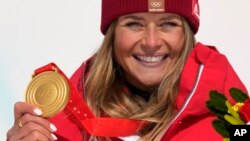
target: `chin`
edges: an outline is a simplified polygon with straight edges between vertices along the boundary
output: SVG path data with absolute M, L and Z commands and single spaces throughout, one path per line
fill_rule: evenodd
M 141 83 L 145 86 L 143 87 L 154 87 L 160 84 L 161 80 L 154 81 L 150 80 L 146 80 L 148 81 L 144 81 Z

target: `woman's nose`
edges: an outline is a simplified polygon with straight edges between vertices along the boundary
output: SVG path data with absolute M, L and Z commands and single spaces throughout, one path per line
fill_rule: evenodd
M 161 41 L 160 34 L 156 26 L 154 25 L 148 25 L 145 31 L 144 36 L 142 40 L 142 48 L 146 51 L 153 52 L 157 50 L 161 47 Z

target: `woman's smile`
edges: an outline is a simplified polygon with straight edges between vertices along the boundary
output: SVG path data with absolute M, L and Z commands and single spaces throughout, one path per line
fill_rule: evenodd
M 160 65 L 165 61 L 168 56 L 167 54 L 165 55 L 133 55 L 134 58 L 138 61 L 140 62 L 138 63 L 146 67 L 152 67 Z

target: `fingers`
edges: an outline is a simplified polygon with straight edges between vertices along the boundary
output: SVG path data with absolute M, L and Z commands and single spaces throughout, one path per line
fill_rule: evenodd
M 41 134 L 40 133 L 36 131 L 32 131 L 29 136 L 25 136 L 23 139 L 23 141 L 30 141 L 36 139 L 38 140 L 39 138 L 39 141 L 41 140 L 42 141 L 49 141 L 49 140 L 45 135 Z
M 55 135 L 51 134 L 51 137 L 49 137 L 45 135 L 38 131 L 34 130 L 30 132 L 28 136 L 24 136 L 23 138 L 19 138 L 18 135 L 12 136 L 11 139 L 10 137 L 8 141 L 22 141 L 20 140 L 25 141 L 51 141 L 56 140 L 56 139 Z
M 33 105 L 28 103 L 22 102 L 16 102 L 14 108 L 14 115 L 15 119 L 16 119 L 20 118 L 23 114 L 27 113 L 33 115 L 39 116 L 42 115 L 42 111 Z
M 39 124 L 38 124 L 35 122 L 27 122 L 27 123 L 22 126 L 24 127 L 19 128 L 15 134 L 10 138 L 13 140 L 21 140 L 19 139 L 25 140 L 31 138 L 33 139 L 31 140 L 39 140 L 37 139 L 42 140 L 55 140 L 57 139 L 55 135 L 49 130 L 43 126 Z
M 21 118 L 21 116 L 27 113 L 33 115 L 40 115 L 41 113 L 39 109 L 32 105 L 24 102 L 16 102 L 14 108 L 14 124 L 12 128 L 7 132 L 7 138 L 9 138 L 14 135 L 17 131 L 22 125 L 22 124 L 19 119 Z
M 34 131 L 32 131 L 30 135 L 25 137 L 23 140 L 26 141 L 30 141 L 35 139 L 33 138 L 35 138 L 40 141 L 48 141 L 48 138 L 47 137 L 43 135 L 38 132 Z M 54 139 L 49 139 L 52 140 L 56 140 Z
M 51 131 L 49 132 L 54 132 L 58 129 L 54 126 L 56 125 L 54 125 L 48 121 L 48 120 L 41 117 L 35 116 L 29 114 L 25 114 L 21 117 L 20 117 L 17 124 L 22 126 L 22 128 L 26 126 L 26 124 L 33 123 L 34 123 L 41 126 L 47 130 Z
M 32 140 L 51 140 L 55 140 L 58 138 L 52 133 L 55 132 L 57 130 L 55 126 L 47 120 L 41 117 L 36 116 L 28 114 L 25 114 L 19 118 L 18 123 L 15 123 L 19 126 L 15 128 L 13 128 L 7 133 L 8 138 L 10 141 L 13 140 L 13 141 L 20 140 L 24 140 L 32 138 Z
M 20 140 L 47 140 L 45 141 L 51 140 L 55 140 L 57 139 L 55 135 L 52 133 L 56 131 L 56 127 L 46 119 L 42 117 L 41 118 L 42 112 L 42 111 L 36 107 L 30 104 L 23 102 L 17 102 L 15 105 L 14 110 L 15 122 L 13 127 L 8 131 L 7 136 L 10 141 L 13 140 L 13 141 Z
M 17 129 L 23 126 L 24 122 L 22 121 L 23 122 L 19 122 L 22 120 L 20 120 L 23 115 L 31 115 L 38 116 L 42 115 L 42 111 L 33 105 L 23 102 L 16 102 L 14 108 L 14 116 L 15 120 L 13 128 L 16 129 Z

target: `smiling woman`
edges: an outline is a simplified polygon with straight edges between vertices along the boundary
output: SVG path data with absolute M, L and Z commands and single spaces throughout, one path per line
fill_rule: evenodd
M 195 35 L 198 31 L 200 23 L 200 12 L 198 0 L 102 0 L 101 32 L 105 37 L 101 45 L 94 55 L 88 59 L 78 68 L 69 81 L 71 96 L 72 99 L 63 111 L 53 117 L 45 118 L 41 116 L 43 111 L 36 106 L 22 102 L 15 103 L 15 122 L 12 128 L 8 132 L 7 136 L 9 140 L 36 140 L 40 139 L 45 140 L 101 140 L 113 141 L 124 140 L 139 140 L 152 141 L 167 140 L 175 141 L 198 140 L 208 141 L 215 140 L 222 140 L 222 138 L 213 128 L 211 123 L 216 117 L 206 108 L 205 103 L 209 97 L 210 90 L 216 90 L 220 91 L 233 102 L 228 93 L 229 88 L 236 87 L 247 93 L 246 88 L 237 75 L 225 56 L 217 51 L 215 47 L 203 45 L 202 43 L 196 41 Z M 74 103 L 72 114 L 67 110 Z M 79 115 L 78 119 L 73 116 Z

